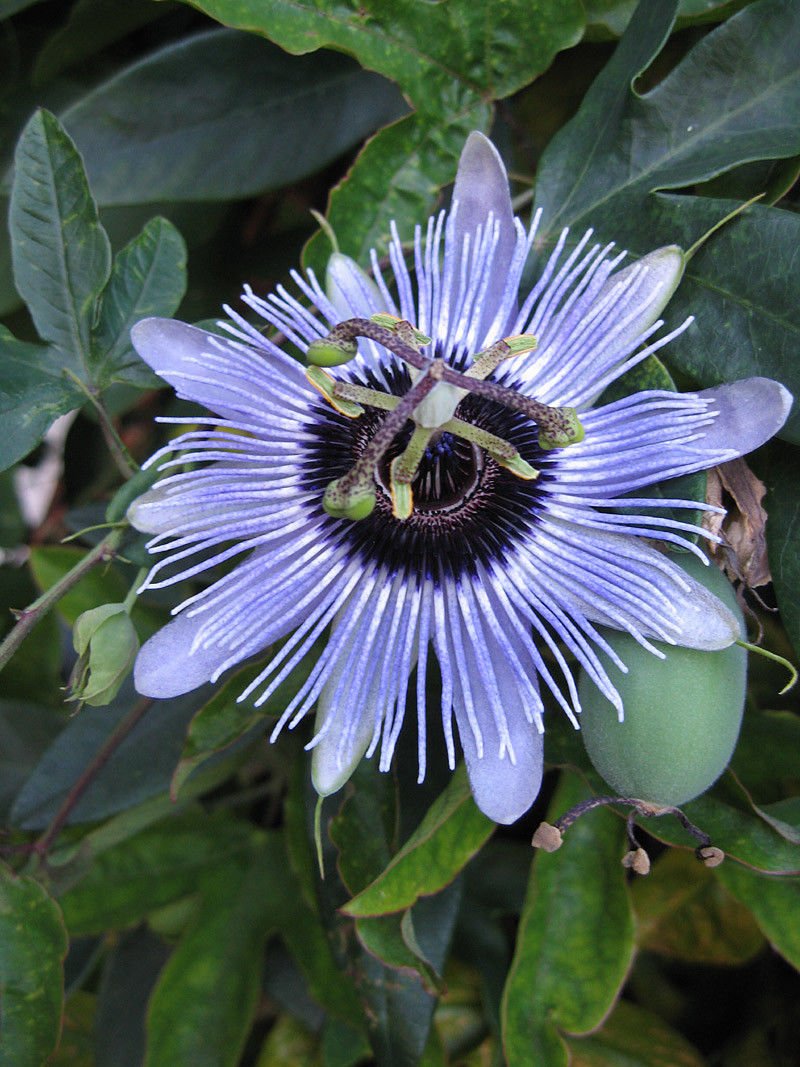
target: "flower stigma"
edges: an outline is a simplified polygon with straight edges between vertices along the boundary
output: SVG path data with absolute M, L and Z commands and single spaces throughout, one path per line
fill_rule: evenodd
M 337 324 L 326 336 L 307 346 L 308 379 L 341 415 L 358 420 L 369 407 L 388 412 L 348 473 L 330 482 L 324 492 L 323 507 L 332 517 L 358 520 L 370 516 L 376 504 L 376 485 L 383 484 L 377 468 L 408 422 L 415 424 L 402 452 L 389 463 L 388 490 L 395 519 L 408 520 L 414 512 L 413 484 L 418 478 L 422 462 L 450 454 L 450 438 L 457 437 L 488 454 L 499 465 L 523 480 L 535 480 L 540 472 L 510 442 L 469 421 L 454 416 L 463 398 L 474 393 L 527 416 L 538 426 L 538 446 L 547 452 L 581 442 L 585 432 L 574 407 L 551 407 L 488 379 L 502 362 L 537 349 L 537 338 L 530 334 L 517 334 L 500 340 L 473 356 L 469 368 L 462 374 L 438 357 L 428 358 L 421 349 L 432 340 L 407 321 L 380 311 L 367 320 L 354 318 Z M 339 365 L 356 358 L 358 337 L 373 340 L 410 366 L 411 383 L 402 396 L 331 378 L 321 367 Z

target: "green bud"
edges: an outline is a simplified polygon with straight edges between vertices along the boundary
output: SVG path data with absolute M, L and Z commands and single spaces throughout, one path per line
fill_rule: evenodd
M 139 648 L 138 637 L 124 605 L 116 603 L 104 605 L 84 612 L 76 621 L 73 632 L 73 645 L 79 657 L 70 677 L 70 699 L 92 706 L 104 706 L 113 699 L 130 671 Z
M 353 341 L 341 341 L 328 338 L 322 338 L 311 342 L 306 353 L 307 362 L 316 366 L 338 366 L 350 361 L 357 355 L 357 344 Z

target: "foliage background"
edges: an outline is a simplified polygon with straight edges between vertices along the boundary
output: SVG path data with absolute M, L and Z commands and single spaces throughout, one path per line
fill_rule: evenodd
M 667 313 L 673 324 L 692 311 L 698 326 L 668 347 L 667 368 L 679 385 L 709 385 L 758 373 L 776 377 L 800 396 L 797 176 L 800 170 L 800 6 L 792 0 L 644 0 L 637 12 L 631 0 L 272 0 L 0 0 L 0 192 L 10 223 L 0 237 L 0 462 L 0 597 L 9 633 L 0 702 L 0 805 L 6 828 L 0 872 L 0 1064 L 123 1067 L 182 1065 L 580 1065 L 790 1065 L 798 1044 L 800 934 L 800 723 L 779 668 L 754 659 L 745 727 L 729 773 L 686 811 L 729 856 L 713 873 L 696 862 L 684 831 L 664 818 L 641 823 L 654 871 L 633 883 L 620 865 L 625 823 L 610 811 L 596 811 L 573 826 L 558 854 L 531 856 L 531 830 L 603 786 L 557 712 L 548 721 L 546 786 L 536 808 L 519 825 L 498 832 L 473 806 L 463 774 L 445 772 L 443 753 L 432 752 L 428 782 L 417 787 L 413 741 L 384 777 L 369 762 L 321 811 L 325 880 L 319 878 L 313 848 L 313 800 L 301 730 L 268 747 L 263 734 L 300 678 L 295 676 L 259 711 L 235 703 L 242 679 L 150 707 L 126 683 L 108 706 L 66 710 L 63 688 L 74 659 L 69 629 L 83 610 L 124 600 L 145 560 L 141 541 L 124 529 L 63 537 L 120 515 L 141 484 L 122 486 L 120 444 L 141 462 L 161 440 L 156 414 L 190 414 L 138 361 L 128 342 L 129 325 L 148 313 L 209 321 L 246 281 L 264 293 L 300 261 L 322 269 L 330 247 L 310 212 L 325 212 L 343 251 L 360 258 L 385 246 L 390 218 L 406 233 L 444 200 L 467 132 L 490 131 L 511 167 L 519 210 L 544 209 L 537 254 L 545 254 L 565 224 L 579 235 L 588 225 L 637 254 L 674 241 L 687 248 L 735 205 L 761 192 L 764 198 L 700 249 Z M 793 659 L 800 650 L 800 406 L 781 436 L 751 461 L 768 488 L 770 585 L 756 606 L 770 648 Z M 149 593 L 132 611 L 142 639 L 165 621 L 171 601 Z

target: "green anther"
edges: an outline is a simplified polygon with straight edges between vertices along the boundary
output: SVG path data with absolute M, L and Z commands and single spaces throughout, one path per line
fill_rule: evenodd
M 413 512 L 413 493 L 411 485 L 405 482 L 397 482 L 392 479 L 391 486 L 392 512 L 395 519 L 404 520 L 410 518 Z
M 363 407 L 359 404 L 342 397 L 337 393 L 337 382 L 320 367 L 316 366 L 311 366 L 306 369 L 306 376 L 311 384 L 322 394 L 337 411 L 349 418 L 356 418 L 364 413 Z
M 518 454 L 514 457 L 510 459 L 499 455 L 495 453 L 490 453 L 495 460 L 499 465 L 513 474 L 523 480 L 536 480 L 539 476 L 540 472 L 526 461 Z
M 539 444 L 542 449 L 547 450 L 565 447 L 581 442 L 584 437 L 584 429 L 574 408 L 565 407 L 549 409 L 549 417 L 539 419 Z
M 326 489 L 323 499 L 323 507 L 327 513 L 336 518 L 346 518 L 355 521 L 368 517 L 374 509 L 376 502 L 376 494 L 374 484 L 348 484 L 347 476 L 331 482 Z
M 431 343 L 431 338 L 415 328 L 411 323 L 385 312 L 379 312 L 371 316 L 370 321 L 394 333 L 404 341 L 415 347 L 423 346 Z
M 356 341 L 340 340 L 330 335 L 326 338 L 322 338 L 314 341 L 308 346 L 306 354 L 306 361 L 313 365 L 322 367 L 327 366 L 337 366 L 351 361 L 357 355 L 357 346 Z

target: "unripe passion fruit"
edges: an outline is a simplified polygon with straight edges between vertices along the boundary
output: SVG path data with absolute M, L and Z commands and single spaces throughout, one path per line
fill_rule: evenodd
M 731 758 L 739 733 L 745 700 L 747 651 L 736 644 L 720 651 L 707 652 L 653 642 L 667 656 L 663 661 L 645 650 L 630 635 L 610 630 L 603 635 L 629 669 L 627 676 L 609 662 L 604 664 L 624 703 L 624 721 L 619 723 L 615 709 L 583 671 L 578 684 L 582 707 L 581 728 L 585 748 L 597 772 L 621 794 L 664 806 L 680 805 L 706 791 L 718 778 Z M 730 584 L 715 566 L 707 566 L 688 553 L 679 561 L 682 568 L 722 600 L 738 616 L 742 637 L 745 633 L 743 618 Z

